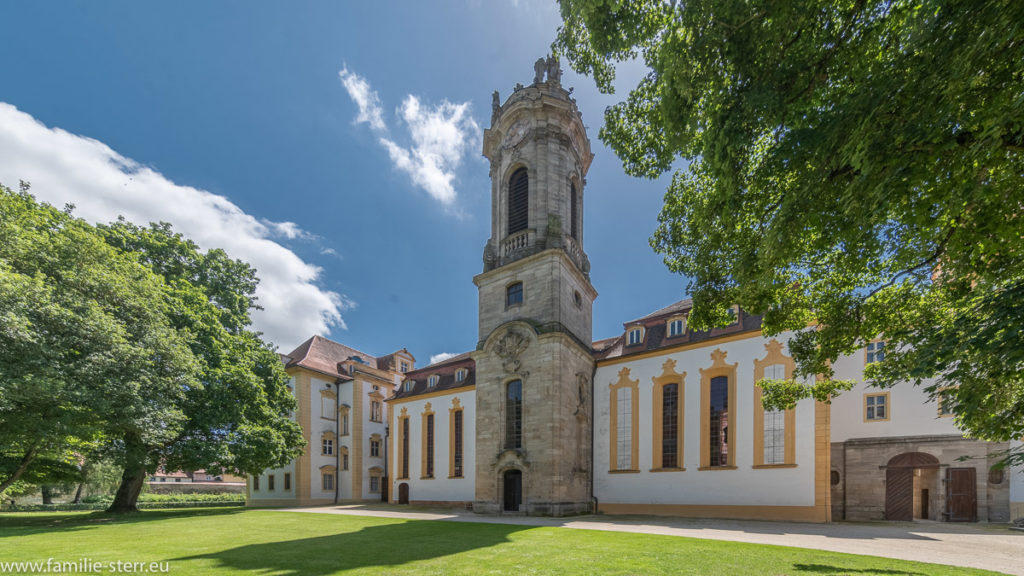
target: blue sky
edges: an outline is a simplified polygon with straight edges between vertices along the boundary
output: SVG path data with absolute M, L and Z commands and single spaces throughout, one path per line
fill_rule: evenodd
M 422 366 L 433 355 L 471 350 L 477 341 L 475 274 L 481 271 L 481 251 L 490 231 L 488 165 L 481 155 L 480 132 L 489 125 L 491 92 L 497 88 L 505 99 L 517 82 L 530 83 L 535 59 L 547 53 L 559 22 L 555 1 L 453 1 L 443 2 L 148 2 L 0 3 L 6 49 L 0 55 L 0 181 L 9 187 L 29 179 L 37 196 L 58 205 L 74 201 L 81 217 L 107 221 L 122 213 L 134 220 L 167 220 L 208 248 L 217 245 L 257 265 L 263 282 L 257 325 L 285 352 L 316 331 L 374 355 L 407 346 Z M 585 248 L 592 262 L 592 280 L 599 293 L 594 314 L 595 339 L 619 334 L 622 323 L 684 297 L 685 279 L 669 273 L 648 244 L 668 180 L 648 181 L 625 176 L 618 158 L 597 139 L 604 108 L 623 97 L 644 71 L 637 65 L 620 70 L 617 96 L 603 95 L 566 67 L 563 84 L 573 87 L 596 154 L 585 187 Z M 398 165 L 381 139 L 414 158 L 417 150 L 446 148 L 439 170 L 450 179 L 449 196 L 442 198 L 444 181 Z M 380 121 L 359 121 L 360 108 L 338 74 L 344 70 L 378 97 Z M 401 109 L 411 95 L 419 105 L 417 113 L 403 116 Z M 441 139 L 430 140 L 439 122 Z

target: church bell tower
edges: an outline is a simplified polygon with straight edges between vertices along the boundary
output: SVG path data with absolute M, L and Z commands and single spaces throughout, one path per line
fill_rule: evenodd
M 477 399 L 475 509 L 484 512 L 566 515 L 591 510 L 591 431 L 592 305 L 597 294 L 589 280 L 590 264 L 583 247 L 583 209 L 585 178 L 593 156 L 577 104 L 561 86 L 559 62 L 552 57 L 535 62 L 533 83 L 525 87 L 518 83 L 503 105 L 497 90 L 493 96 L 491 127 L 484 132 L 483 153 L 490 161 L 491 193 L 491 234 L 484 248 L 483 272 L 474 278 L 479 294 L 479 342 L 475 354 Z

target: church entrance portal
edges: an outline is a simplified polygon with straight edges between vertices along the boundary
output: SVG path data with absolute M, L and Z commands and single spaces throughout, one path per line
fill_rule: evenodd
M 518 470 L 509 470 L 504 472 L 503 477 L 504 492 L 503 505 L 504 511 L 511 512 L 519 512 L 522 501 L 522 472 Z

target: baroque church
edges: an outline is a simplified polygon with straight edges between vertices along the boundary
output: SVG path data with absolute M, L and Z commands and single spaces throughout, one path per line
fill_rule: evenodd
M 254 506 L 309 505 L 370 501 L 453 507 L 485 513 L 563 516 L 582 513 L 643 514 L 812 521 L 865 519 L 1005 522 L 1024 515 L 1024 473 L 996 468 L 992 456 L 1010 445 L 964 438 L 946 407 L 909 384 L 882 391 L 864 384 L 863 367 L 885 357 L 885 341 L 869 342 L 860 352 L 835 362 L 836 377 L 862 383 L 827 404 L 808 399 L 785 411 L 763 410 L 757 380 L 792 376 L 795 365 L 786 348 L 790 334 L 763 336 L 759 317 L 734 307 L 732 325 L 701 332 L 687 327 L 690 301 L 677 302 L 625 323 L 620 335 L 594 341 L 591 310 L 597 297 L 584 244 L 583 206 L 587 172 L 594 156 L 576 103 L 562 86 L 557 60 L 538 60 L 532 85 L 518 85 L 503 103 L 495 91 L 490 129 L 484 131 L 483 154 L 491 163 L 491 233 L 483 248 L 483 271 L 472 279 L 478 290 L 479 337 L 476 349 L 420 369 L 406 349 L 375 357 L 316 335 L 282 358 L 299 405 L 295 415 L 307 440 L 306 452 L 287 466 L 248 478 L 247 503 Z

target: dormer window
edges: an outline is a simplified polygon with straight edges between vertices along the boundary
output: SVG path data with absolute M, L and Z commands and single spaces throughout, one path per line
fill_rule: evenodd
M 455 382 L 463 382 L 467 375 L 468 371 L 465 369 L 460 369 L 455 372 Z
M 436 386 L 439 380 L 439 376 L 437 375 L 431 375 L 428 379 L 428 387 L 432 388 Z
M 404 384 L 404 391 L 407 392 L 411 392 L 416 381 L 412 380 L 407 380 Z
M 735 325 L 739 322 L 739 306 L 734 304 L 729 310 L 730 318 L 731 316 L 730 326 Z
M 628 330 L 628 346 L 637 345 L 642 343 L 644 335 L 644 330 L 642 326 L 633 327 Z
M 404 373 L 409 371 L 410 370 L 410 366 L 408 362 L 402 361 L 400 363 L 400 372 Z
M 686 318 L 683 316 L 678 316 L 670 319 L 667 324 L 668 324 L 667 329 L 669 337 L 678 337 L 684 335 L 686 330 Z

